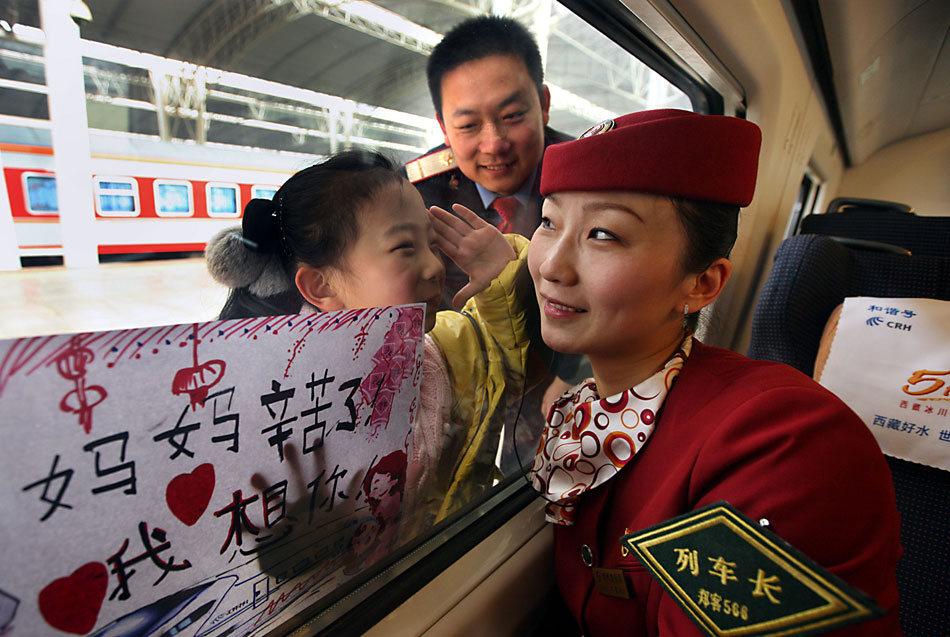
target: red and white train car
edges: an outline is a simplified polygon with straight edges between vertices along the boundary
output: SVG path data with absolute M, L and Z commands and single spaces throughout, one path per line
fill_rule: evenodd
M 95 216 L 94 228 L 99 254 L 148 253 L 200 251 L 211 236 L 220 229 L 240 222 L 244 205 L 253 197 L 270 197 L 290 174 L 320 159 L 316 156 L 219 145 L 199 145 L 180 142 L 165 142 L 140 136 L 91 130 L 91 187 L 95 209 L 87 212 Z M 61 203 L 57 201 L 51 146 L 0 142 L 0 153 L 20 257 L 62 255 L 62 242 L 59 220 Z

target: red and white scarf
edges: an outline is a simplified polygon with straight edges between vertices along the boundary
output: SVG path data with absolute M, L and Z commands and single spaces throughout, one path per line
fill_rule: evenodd
M 551 501 L 546 508 L 546 521 L 567 526 L 573 524 L 575 509 L 580 494 L 602 485 L 614 476 L 640 451 L 654 431 L 657 414 L 691 350 L 692 336 L 687 336 L 680 347 L 657 373 L 630 389 L 606 398 L 599 398 L 594 379 L 587 379 L 567 392 L 552 405 L 529 476 L 535 489 Z

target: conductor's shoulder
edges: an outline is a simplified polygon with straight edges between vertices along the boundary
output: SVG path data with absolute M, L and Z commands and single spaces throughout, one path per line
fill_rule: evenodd
M 458 167 L 451 149 L 443 145 L 431 150 L 427 153 L 405 164 L 406 177 L 414 184 L 448 172 Z

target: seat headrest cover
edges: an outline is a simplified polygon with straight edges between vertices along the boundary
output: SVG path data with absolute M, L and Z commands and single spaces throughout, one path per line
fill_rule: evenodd
M 540 187 L 541 195 L 564 191 L 626 190 L 745 206 L 751 202 L 754 192 L 762 131 L 755 124 L 735 117 L 704 115 L 676 109 L 661 109 L 628 114 L 598 124 L 575 140 L 549 146 L 544 154 Z

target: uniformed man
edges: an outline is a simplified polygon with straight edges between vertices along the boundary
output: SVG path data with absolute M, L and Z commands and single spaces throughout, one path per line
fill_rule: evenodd
M 444 134 L 445 143 L 406 165 L 407 175 L 420 191 L 427 206 L 436 205 L 450 210 L 453 203 L 462 203 L 506 233 L 514 232 L 530 237 L 540 222 L 539 169 L 545 146 L 570 138 L 549 128 L 550 92 L 544 84 L 541 58 L 537 44 L 527 29 L 513 19 L 496 16 L 483 16 L 464 21 L 451 30 L 434 49 L 427 66 L 428 85 L 438 120 Z M 442 308 L 451 309 L 453 297 L 468 278 L 452 263 L 448 262 Z
M 454 27 L 435 48 L 427 63 L 427 81 L 436 115 L 446 142 L 406 165 L 407 176 L 421 193 L 426 206 L 437 205 L 450 211 L 453 203 L 463 204 L 506 233 L 517 233 L 530 238 L 540 223 L 541 199 L 539 192 L 540 166 L 546 146 L 573 138 L 549 128 L 550 90 L 544 85 L 542 62 L 537 43 L 525 27 L 509 17 L 483 16 L 467 20 Z M 552 384 L 542 383 L 510 407 L 507 422 L 514 423 L 520 453 L 530 455 L 549 403 L 567 388 L 584 377 L 590 368 L 578 357 L 557 355 L 552 362 Z M 453 262 L 446 260 L 446 280 L 440 309 L 451 309 L 453 297 L 469 279 Z M 505 428 L 498 464 L 506 475 L 518 466 L 511 429 Z

